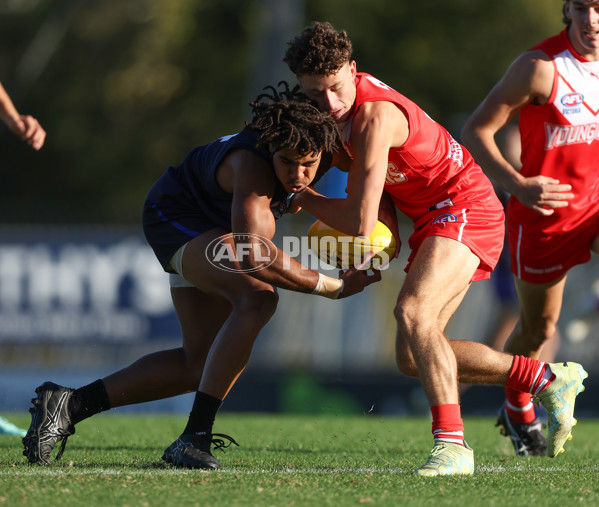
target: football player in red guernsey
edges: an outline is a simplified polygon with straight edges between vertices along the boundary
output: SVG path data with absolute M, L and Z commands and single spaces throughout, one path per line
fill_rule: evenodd
M 369 235 L 379 217 L 384 221 L 396 213 L 393 208 L 380 211 L 390 204 L 383 196 L 390 195 L 394 205 L 414 222 L 414 231 L 409 240 L 411 251 L 406 269 L 407 275 L 394 310 L 397 323 L 397 364 L 403 373 L 420 377 L 431 408 L 434 447 L 426 463 L 416 470 L 416 474 L 427 476 L 474 473 L 473 451 L 465 442 L 458 393 L 458 380 L 468 383 L 495 383 L 536 394 L 550 414 L 561 413 L 560 419 L 550 429 L 551 456 L 557 454 L 570 434 L 574 400 L 587 374 L 579 364 L 551 365 L 530 358 L 503 354 L 480 343 L 448 340 L 444 334 L 446 324 L 459 306 L 471 282 L 488 278 L 502 250 L 504 231 L 504 213 L 490 182 L 468 152 L 441 126 L 410 100 L 369 74 L 357 72 L 356 62 L 351 59 L 352 45 L 345 31 L 338 31 L 328 23 L 317 22 L 305 28 L 299 36 L 290 41 L 284 59 L 306 93 L 323 110 L 331 113 L 342 130 L 347 158 L 348 194 L 346 199 L 328 199 L 309 188 L 295 195 L 296 203 L 332 227 L 352 235 Z M 570 382 L 572 376 L 577 380 L 566 389 L 570 406 L 563 412 L 556 392 Z
M 511 195 L 507 210 L 508 239 L 513 273 L 520 307 L 520 320 L 505 347 L 508 352 L 538 358 L 544 345 L 556 330 L 568 271 L 572 266 L 590 261 L 590 251 L 599 252 L 599 181 L 596 174 L 599 152 L 599 1 L 564 0 L 563 11 L 566 27 L 562 32 L 543 41 L 519 56 L 473 114 L 464 127 L 463 139 L 487 173 Z M 517 454 L 542 454 L 544 444 L 540 424 L 528 394 L 506 388 L 506 402 L 500 411 L 499 422 L 512 439 Z M 521 170 L 517 171 L 502 155 L 493 136 L 518 114 L 522 143 Z

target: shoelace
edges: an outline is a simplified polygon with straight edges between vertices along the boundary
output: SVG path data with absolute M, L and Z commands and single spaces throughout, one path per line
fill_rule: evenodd
M 69 430 L 65 430 L 59 427 L 54 434 L 58 435 L 62 438 L 60 447 L 56 455 L 55 460 L 56 462 L 60 459 L 64 452 L 68 438 L 75 432 L 72 426 Z
M 215 450 L 219 449 L 223 452 L 223 448 L 228 448 L 232 444 L 239 446 L 239 444 L 231 437 L 225 434 L 213 433 L 212 435 L 211 442 L 214 446 Z M 225 442 L 222 438 L 229 440 L 229 442 Z M 213 438 L 215 437 L 223 437 L 221 438 Z
M 65 449 L 68 438 L 69 435 L 68 435 L 62 439 L 61 445 L 55 459 L 55 461 L 58 461 L 61 457 Z
M 447 445 L 443 444 L 438 444 L 440 445 L 435 445 L 431 451 L 431 457 L 433 457 L 437 455 L 446 449 Z

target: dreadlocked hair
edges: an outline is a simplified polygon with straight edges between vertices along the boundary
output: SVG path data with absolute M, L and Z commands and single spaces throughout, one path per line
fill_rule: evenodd
M 307 75 L 330 75 L 335 73 L 346 63 L 350 61 L 353 49 L 346 30 L 338 31 L 328 22 L 315 22 L 303 30 L 300 35 L 290 41 L 283 60 L 296 76 Z
M 282 149 L 294 149 L 302 156 L 313 153 L 338 151 L 341 136 L 336 123 L 330 114 L 321 112 L 310 102 L 307 96 L 299 91 L 299 84 L 291 90 L 285 80 L 278 83 L 280 91 L 272 86 L 268 86 L 263 89 L 269 91 L 260 95 L 250 105 L 253 109 L 253 118 L 248 127 L 258 133 L 257 146 L 268 146 L 271 152 L 278 151 Z

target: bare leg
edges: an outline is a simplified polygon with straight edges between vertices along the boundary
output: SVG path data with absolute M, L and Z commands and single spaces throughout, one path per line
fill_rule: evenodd
M 533 284 L 516 279 L 516 288 L 520 305 L 520 320 L 505 346 L 505 350 L 513 354 L 519 354 L 538 359 L 541 353 L 544 344 L 552 338 L 557 330 L 557 323 L 561 309 L 566 279 L 565 275 L 557 281 L 547 284 Z
M 273 287 L 241 272 L 230 272 L 216 268 L 206 260 L 205 249 L 210 242 L 223 233 L 216 230 L 204 234 L 189 243 L 183 255 L 183 268 L 185 277 L 200 290 L 209 296 L 217 295 L 230 303 L 231 312 L 216 334 L 209 350 L 198 391 L 222 400 L 229 391 L 245 367 L 249 359 L 254 342 L 258 334 L 274 313 L 278 302 L 278 295 Z M 234 246 L 231 237 L 227 240 Z
M 458 378 L 459 382 L 493 385 L 505 385 L 513 360 L 512 356 L 495 350 L 481 343 L 461 340 L 448 340 L 444 337 L 445 341 L 452 350 L 456 361 Z M 405 338 L 398 327 L 397 348 L 397 359 L 400 372 L 410 376 L 419 377 L 419 370 L 411 348 L 411 342 Z M 465 286 L 445 303 L 438 316 L 437 329 L 443 331 L 449 320 L 461 303 L 469 287 L 469 277 Z
M 171 292 L 176 311 L 182 328 L 183 347 L 161 351 L 144 356 L 129 366 L 106 377 L 103 381 L 112 407 L 145 402 L 174 396 L 197 390 L 202 376 L 207 355 L 216 335 L 231 311 L 231 305 L 225 300 L 216 296 L 208 296 L 193 288 L 172 288 Z
M 404 372 L 405 364 L 403 354 L 409 349 L 430 404 L 458 404 L 457 378 L 458 374 L 458 364 L 450 341 L 442 334 L 450 315 L 461 301 L 468 287 L 472 276 L 480 261 L 465 245 L 448 238 L 433 236 L 425 239 L 414 260 L 398 297 L 395 313 L 398 324 L 397 359 L 400 369 Z
M 481 343 L 462 340 L 452 340 L 448 342 L 456 358 L 458 369 L 458 381 L 469 384 L 502 385 L 506 383 L 513 360 L 512 355 L 497 351 Z M 403 374 L 414 377 L 419 377 L 417 366 L 409 349 L 405 349 L 401 363 L 400 370 Z
M 279 297 L 271 286 L 244 274 L 218 270 L 205 259 L 205 248 L 209 242 L 222 235 L 223 231 L 216 229 L 197 237 L 188 244 L 184 254 L 183 263 L 185 276 L 196 287 L 174 288 L 171 293 L 183 335 L 183 347 L 157 352 L 143 357 L 131 365 L 103 379 L 104 384 L 112 407 L 155 400 L 198 390 L 222 400 L 243 370 L 249 358 L 255 338 L 274 312 Z

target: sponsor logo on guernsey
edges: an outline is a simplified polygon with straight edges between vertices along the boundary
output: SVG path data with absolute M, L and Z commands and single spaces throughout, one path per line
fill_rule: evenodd
M 461 146 L 456 140 L 449 136 L 449 153 L 447 158 L 453 160 L 459 167 L 463 167 L 463 151 Z
M 560 100 L 561 104 L 564 106 L 561 111 L 564 115 L 580 113 L 581 109 L 580 105 L 584 102 L 584 97 L 581 93 L 577 92 L 571 92 L 562 96 Z
M 385 182 L 386 185 L 393 185 L 403 183 L 407 181 L 407 176 L 402 172 L 399 169 L 393 162 L 389 161 L 388 164 L 386 177 Z
M 572 92 L 562 96 L 561 101 L 562 105 L 568 107 L 575 107 L 581 104 L 585 100 L 582 94 L 578 92 Z
M 593 123 L 578 125 L 561 125 L 545 124 L 546 141 L 545 148 L 547 150 L 567 145 L 582 144 L 590 144 L 599 138 L 599 123 Z
M 237 134 L 226 135 L 219 138 L 218 141 L 222 143 L 223 142 L 225 142 L 238 135 L 238 133 L 235 133 Z
M 428 211 L 432 211 L 443 208 L 443 207 L 454 206 L 454 204 L 451 199 L 452 198 L 448 198 L 428 208 Z
M 376 86 L 386 90 L 392 90 L 392 88 L 387 85 L 383 82 L 372 76 L 368 75 L 367 77 L 366 75 L 366 79 Z
M 445 213 L 436 217 L 431 223 L 431 225 L 438 224 L 453 223 L 458 221 L 458 220 L 457 216 L 451 213 Z
M 536 268 L 528 266 L 524 266 L 524 270 L 528 273 L 535 274 L 542 274 L 551 273 L 562 269 L 563 266 L 560 264 L 558 265 L 546 268 Z

